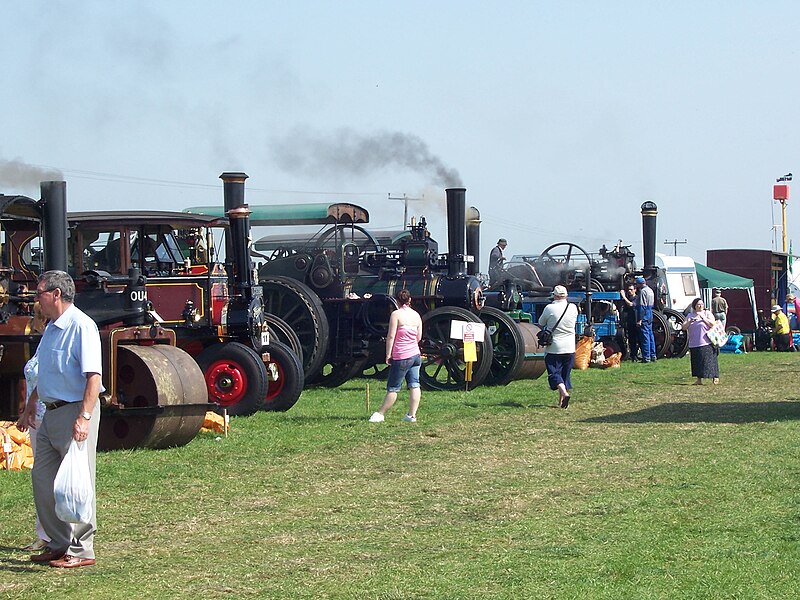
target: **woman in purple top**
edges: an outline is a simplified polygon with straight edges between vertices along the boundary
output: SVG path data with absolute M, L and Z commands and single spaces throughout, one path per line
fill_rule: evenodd
M 696 298 L 691 305 L 692 310 L 681 327 L 688 332 L 688 343 L 690 351 L 691 365 L 691 374 L 696 378 L 695 385 L 702 385 L 703 378 L 712 378 L 714 385 L 719 383 L 718 349 L 712 345 L 707 333 L 715 323 L 714 315 L 709 310 L 705 310 L 704 304 L 701 298 Z

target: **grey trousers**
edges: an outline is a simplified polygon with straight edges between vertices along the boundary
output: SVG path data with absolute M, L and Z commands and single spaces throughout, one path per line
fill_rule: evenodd
M 93 507 L 91 523 L 87 524 L 73 524 L 62 521 L 56 516 L 53 487 L 56 474 L 71 443 L 74 423 L 81 411 L 82 402 L 76 402 L 46 412 L 38 432 L 32 474 L 33 492 L 36 510 L 44 530 L 50 538 L 49 548 L 83 558 L 95 558 L 93 544 L 93 540 L 96 527 L 96 500 Z M 92 487 L 95 491 L 96 453 L 100 415 L 100 403 L 97 401 L 90 423 L 89 433 L 87 441 Z

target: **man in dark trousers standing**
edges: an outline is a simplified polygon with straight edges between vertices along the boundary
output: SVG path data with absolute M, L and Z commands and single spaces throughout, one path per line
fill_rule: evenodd
M 635 281 L 637 292 L 635 306 L 640 346 L 642 357 L 641 362 L 645 363 L 656 362 L 656 353 L 655 342 L 652 325 L 653 321 L 654 295 L 653 291 L 647 284 L 646 279 L 642 276 L 636 276 Z
M 494 285 L 502 281 L 502 266 L 505 260 L 503 252 L 507 245 L 507 240 L 504 238 L 500 238 L 496 246 L 491 251 L 489 257 L 488 273 L 490 280 L 490 285 Z

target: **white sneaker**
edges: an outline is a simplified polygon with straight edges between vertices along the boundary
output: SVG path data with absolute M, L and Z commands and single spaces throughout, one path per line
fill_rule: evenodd
M 407 414 L 403 416 L 402 420 L 406 422 L 416 423 L 417 421 L 416 417 L 414 417 L 408 414 Z
M 371 423 L 379 423 L 384 422 L 384 415 L 378 412 L 374 412 L 369 419 L 370 424 Z

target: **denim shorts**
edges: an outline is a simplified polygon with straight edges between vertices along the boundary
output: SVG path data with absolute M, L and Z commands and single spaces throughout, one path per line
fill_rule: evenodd
M 392 360 L 387 385 L 387 392 L 400 392 L 404 378 L 409 389 L 420 387 L 419 375 L 421 364 L 421 356 L 417 355 L 406 359 Z

